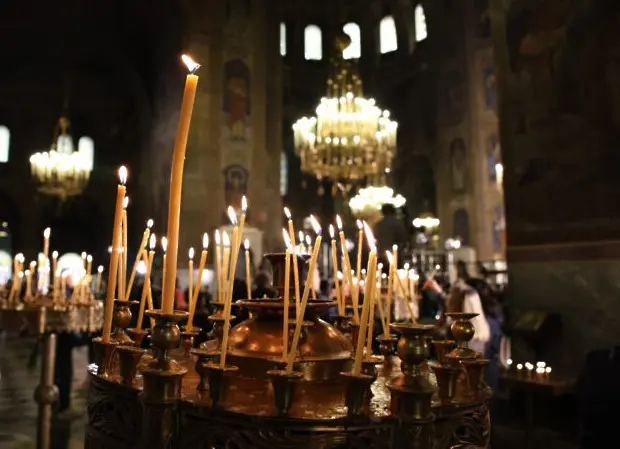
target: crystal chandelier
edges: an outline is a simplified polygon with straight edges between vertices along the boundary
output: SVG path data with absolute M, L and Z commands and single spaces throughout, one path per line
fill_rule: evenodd
M 300 158 L 302 170 L 315 176 L 319 179 L 327 179 L 345 187 L 347 191 L 358 182 L 365 181 L 375 184 L 384 184 L 385 173 L 389 172 L 396 149 L 397 122 L 390 120 L 389 111 L 383 111 L 375 104 L 375 100 L 364 98 L 361 79 L 353 62 L 343 59 L 342 52 L 350 43 L 350 38 L 346 34 L 336 39 L 336 55 L 331 61 L 331 75 L 327 81 L 327 96 L 321 99 L 316 111 L 316 117 L 305 117 L 298 120 L 293 126 L 296 152 Z
M 406 198 L 399 194 L 394 195 L 394 191 L 391 187 L 383 186 L 380 187 L 374 186 L 364 188 L 360 189 L 356 196 L 349 200 L 349 206 L 354 216 L 358 218 L 372 222 L 379 218 L 382 206 L 386 204 L 390 204 L 397 208 L 404 206 L 406 202 Z
M 70 121 L 63 115 L 59 120 L 51 147 L 49 151 L 35 153 L 30 157 L 31 173 L 39 191 L 44 194 L 58 197 L 62 199 L 81 194 L 87 185 L 92 167 L 85 154 L 74 150 L 73 141 L 69 133 Z

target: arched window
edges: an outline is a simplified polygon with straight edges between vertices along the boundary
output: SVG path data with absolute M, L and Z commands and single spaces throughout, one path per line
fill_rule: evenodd
M 386 16 L 381 20 L 380 25 L 380 50 L 382 54 L 390 52 L 397 50 L 398 46 L 397 34 L 395 22 L 393 16 Z
M 281 196 L 286 196 L 288 189 L 288 161 L 286 153 L 281 151 L 280 168 L 280 192 Z
M 316 25 L 307 25 L 304 31 L 304 54 L 306 60 L 322 60 L 322 33 L 320 28 Z
M 427 38 L 428 34 L 425 14 L 423 6 L 419 3 L 415 8 L 414 14 L 415 20 L 415 32 L 416 42 L 420 42 Z
M 287 44 L 286 25 L 283 21 L 280 24 L 280 55 L 282 56 L 286 56 L 287 48 Z
M 343 52 L 343 59 L 356 59 L 361 57 L 361 33 L 359 25 L 355 23 L 348 23 L 344 25 L 343 30 L 351 39 L 351 43 Z
M 8 162 L 9 158 L 10 138 L 10 132 L 7 126 L 0 126 L 0 163 L 4 163 Z
M 78 151 L 85 165 L 85 169 L 92 170 L 94 165 L 94 143 L 93 139 L 87 136 L 84 136 L 79 139 L 78 144 Z

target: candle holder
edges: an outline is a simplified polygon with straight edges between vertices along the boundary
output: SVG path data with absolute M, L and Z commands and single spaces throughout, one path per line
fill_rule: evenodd
M 220 403 L 225 400 L 228 387 L 228 381 L 230 376 L 234 373 L 238 371 L 238 367 L 230 365 L 223 367 L 220 366 L 219 362 L 213 360 L 204 364 L 204 370 L 206 371 L 209 387 L 209 392 L 213 408 L 219 407 Z
M 445 315 L 453 320 L 450 329 L 453 336 L 457 343 L 457 347 L 449 353 L 452 358 L 456 358 L 460 360 L 477 358 L 481 356 L 481 354 L 469 348 L 468 343 L 473 337 L 475 333 L 475 329 L 471 320 L 480 314 L 475 313 L 470 313 L 452 312 Z
M 354 348 L 358 347 L 357 346 L 357 342 L 359 335 L 360 326 L 359 323 L 355 323 L 352 319 L 349 326 L 351 327 L 350 340 L 353 347 Z
M 199 376 L 199 382 L 197 386 L 197 391 L 207 391 L 208 389 L 207 375 L 208 373 L 207 369 L 205 368 L 205 364 L 216 359 L 220 352 L 207 349 L 201 348 L 199 349 L 194 349 L 190 350 L 190 354 L 197 357 L 195 365 L 195 370 Z
M 448 353 L 456 347 L 456 342 L 453 340 L 432 340 L 431 343 L 434 347 L 438 363 L 441 365 L 445 365 L 445 358 Z
M 344 315 L 340 315 L 335 318 L 334 323 L 335 327 L 344 335 L 348 338 L 351 339 L 352 328 L 351 323 L 352 325 L 352 320 L 350 316 Z
M 134 346 L 123 345 L 119 345 L 116 349 L 119 359 L 119 371 L 122 385 L 132 386 L 136 376 L 138 364 L 143 356 L 146 352 L 145 350 Z
M 464 359 L 460 361 L 466 373 L 468 388 L 468 393 L 472 399 L 476 399 L 479 397 L 484 384 L 484 375 L 486 367 L 490 364 L 488 359 L 480 358 L 476 359 Z
M 377 379 L 378 375 L 377 365 L 384 362 L 384 357 L 375 355 L 369 355 L 362 360 L 362 369 L 363 373 L 372 377 L 373 381 Z
M 381 335 L 376 338 L 379 343 L 379 350 L 386 360 L 394 354 L 398 337 L 395 335 Z
M 97 365 L 97 375 L 104 377 L 106 377 L 109 370 L 110 370 L 115 349 L 120 343 L 111 340 L 107 342 L 104 342 L 102 337 L 97 337 L 92 339 L 93 348 L 95 355 L 95 361 Z
M 208 319 L 212 323 L 212 327 L 211 331 L 207 335 L 209 339 L 201 344 L 201 348 L 214 349 L 220 346 L 223 336 L 223 332 L 225 320 L 224 316 L 216 313 L 209 316 Z M 236 317 L 231 315 L 230 322 L 233 322 Z
M 126 333 L 130 336 L 134 343 L 136 347 L 141 347 L 142 343 L 145 338 L 149 333 L 149 329 L 144 329 L 130 328 L 126 330 Z
M 190 359 L 190 352 L 194 345 L 194 341 L 195 337 L 199 335 L 202 329 L 196 327 L 192 327 L 191 329 L 184 328 L 184 329 L 181 333 L 181 345 L 184 351 L 184 355 L 186 359 Z
M 357 375 L 350 372 L 344 372 L 340 374 L 346 381 L 345 394 L 345 405 L 347 408 L 347 417 L 352 418 L 363 416 L 367 410 L 368 411 L 372 395 L 369 394 L 371 386 L 375 379 L 373 376 L 364 373 Z
M 395 323 L 390 325 L 391 329 L 400 334 L 397 349 L 397 353 L 401 360 L 401 375 L 387 382 L 387 386 L 391 393 L 391 410 L 393 415 L 401 419 L 426 420 L 432 417 L 431 410 L 431 398 L 436 389 L 429 380 L 422 372 L 421 365 L 425 363 L 429 355 L 428 337 L 434 330 L 436 326 L 413 324 Z
M 461 372 L 459 368 L 449 365 L 432 364 L 431 367 L 435 374 L 437 381 L 439 401 L 444 405 L 452 403 L 456 393 L 457 381 L 459 373 Z
M 124 301 L 115 299 L 114 304 L 113 320 L 114 332 L 110 339 L 122 344 L 133 344 L 133 340 L 128 336 L 125 330 L 131 321 L 132 313 L 130 309 L 131 305 L 138 304 L 138 301 Z
M 283 369 L 281 370 L 270 370 L 266 373 L 271 382 L 273 394 L 274 408 L 276 415 L 282 417 L 287 416 L 294 399 L 296 390 L 299 383 L 303 376 L 303 373 L 294 371 L 290 372 Z
M 188 312 L 176 311 L 170 314 L 164 313 L 160 310 L 152 310 L 145 313 L 156 320 L 151 335 L 151 344 L 156 350 L 154 354 L 154 358 L 149 365 L 149 370 L 156 370 L 166 372 L 177 372 L 179 368 L 177 362 L 171 358 L 169 352 L 179 346 L 181 339 L 181 334 L 178 323 L 187 318 Z

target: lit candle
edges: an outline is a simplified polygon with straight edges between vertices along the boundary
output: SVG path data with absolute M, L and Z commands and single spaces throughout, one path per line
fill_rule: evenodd
M 31 272 L 28 268 L 25 272 L 26 280 L 26 288 L 25 292 L 24 299 L 30 299 L 31 297 Z
M 67 284 L 69 273 L 66 272 L 62 274 L 61 285 L 61 296 L 63 303 L 66 303 L 67 293 Z M 104 317 L 104 325 L 105 323 L 105 315 Z
M 146 302 L 151 286 L 150 276 L 151 276 L 152 265 L 155 253 L 156 242 L 156 238 L 155 234 L 151 234 L 149 240 L 149 250 L 146 262 L 146 270 L 142 290 L 136 327 L 138 330 L 142 329 L 142 325 L 146 306 Z
M 49 243 L 51 232 L 51 228 L 47 227 L 44 231 L 43 234 L 44 240 L 43 249 L 43 253 L 45 260 L 48 260 L 49 256 L 48 257 L 49 249 Z
M 368 327 L 366 343 L 366 357 L 369 358 L 372 354 L 372 343 L 374 335 L 375 311 L 378 306 L 380 310 L 380 316 L 382 313 L 381 304 L 377 302 L 377 297 L 380 296 L 381 285 L 380 281 L 376 280 L 377 278 L 380 279 L 383 265 L 381 262 L 377 266 L 377 272 L 375 278 L 375 288 L 373 289 L 372 294 L 370 300 L 370 308 L 368 320 Z M 386 331 L 385 326 L 382 319 L 382 324 L 384 331 Z
M 346 245 L 345 235 L 343 229 L 343 224 L 341 219 L 339 215 L 337 215 L 336 218 L 340 241 L 343 254 L 344 262 L 343 272 L 346 273 L 349 285 L 353 285 L 352 278 L 352 271 L 349 259 L 348 251 Z M 354 322 L 359 324 L 359 297 L 352 297 L 353 312 Z
M 215 242 L 216 246 L 215 250 L 216 254 L 216 265 L 217 287 L 217 303 L 223 303 L 221 295 L 222 289 L 221 287 L 223 282 L 222 273 L 222 257 L 221 238 L 220 231 L 216 229 L 215 234 Z
M 228 271 L 227 287 L 226 294 L 226 299 L 224 307 L 224 329 L 222 337 L 222 344 L 220 358 L 220 367 L 222 368 L 226 367 L 227 348 L 231 315 L 232 298 L 235 272 L 240 247 L 239 244 L 239 233 L 240 229 L 236 222 L 236 217 L 231 207 L 229 205 L 229 217 L 234 226 L 233 228 L 232 237 L 233 247 L 228 249 L 230 255 Z
M 162 293 L 162 312 L 170 314 L 174 309 L 174 298 L 178 253 L 179 228 L 184 164 L 188 136 L 195 97 L 198 78 L 194 73 L 200 66 L 187 55 L 183 55 L 182 59 L 190 72 L 187 76 L 176 136 L 172 161 L 167 231 L 167 236 L 169 240 L 169 253 L 164 268 L 164 289 Z
M 188 312 L 190 311 L 190 307 L 189 303 L 191 303 L 193 288 L 193 278 L 194 264 L 193 260 L 194 256 L 194 248 L 190 247 L 188 251 L 188 299 L 187 297 L 188 305 Z
M 517 376 L 521 376 L 523 372 L 523 365 L 520 363 L 519 362 L 516 366 L 517 374 Z
M 355 277 L 360 279 L 361 273 L 362 259 L 363 237 L 363 225 L 362 221 L 358 219 L 356 222 L 358 229 L 358 236 L 357 255 L 356 268 Z M 358 301 L 359 295 L 359 289 L 354 293 Z M 356 287 L 359 288 L 359 286 Z
M 100 291 L 102 278 L 102 273 L 104 269 L 103 265 L 99 265 L 97 269 L 97 272 L 95 286 L 95 293 L 98 295 Z
M 294 287 L 295 297 L 296 311 L 298 314 L 301 299 L 300 294 L 300 289 L 299 274 L 297 256 L 295 253 L 296 242 L 295 241 L 295 232 L 291 214 L 290 210 L 286 207 L 284 207 L 284 213 L 287 219 L 289 237 L 291 244 L 291 250 L 293 254 L 293 265 Z M 300 244 L 302 241 L 300 238 Z
M 197 301 L 202 283 L 202 279 L 208 253 L 209 238 L 207 233 L 204 233 L 203 238 L 202 244 L 203 248 L 201 252 L 201 257 L 199 263 L 198 271 L 198 275 L 193 292 L 189 305 L 190 309 L 187 328 L 191 330 L 193 327 L 193 319 L 194 319 Z M 191 283 L 190 286 L 191 289 Z
M 241 212 L 239 220 L 239 221 L 238 241 L 236 243 L 238 246 L 243 236 L 244 229 L 247 211 L 248 205 L 247 199 L 245 195 L 243 197 L 242 195 L 241 206 Z
M 147 222 L 146 228 L 143 234 L 141 242 L 138 249 L 127 287 L 125 291 L 125 297 L 129 299 L 133 285 L 139 262 L 147 257 L 145 250 L 146 247 L 149 242 L 149 238 L 152 227 L 154 223 L 152 219 L 149 219 Z M 146 260 L 143 261 L 146 263 Z
M 550 366 L 546 366 L 544 370 L 545 370 L 545 377 L 549 378 L 552 371 L 552 368 Z
M 338 261 L 335 234 L 333 225 L 330 224 L 329 229 L 330 236 L 331 240 L 331 251 L 333 270 L 333 276 L 335 285 L 336 295 L 338 309 L 338 313 L 341 317 L 345 315 L 344 304 L 341 291 L 340 286 L 338 279 Z
M 59 295 L 59 274 L 57 271 L 58 253 L 57 251 L 53 251 L 52 256 L 52 264 L 53 286 L 53 297 L 56 301 Z
M 163 257 L 162 262 L 163 260 L 163 266 L 165 267 L 167 256 L 168 241 L 167 237 L 163 236 L 161 239 L 161 245 L 163 252 Z M 164 276 L 162 279 L 162 292 L 166 282 L 166 278 Z
M 296 324 L 293 338 L 288 356 L 286 371 L 290 373 L 292 372 L 302 327 L 303 325 L 305 312 L 310 293 L 310 289 L 314 275 L 315 266 L 317 261 L 322 239 L 321 234 L 321 228 L 315 217 L 311 215 L 310 219 L 317 236 L 309 263 L 309 269 L 305 284 L 299 313 L 296 317 Z
M 353 369 L 352 373 L 357 377 L 361 372 L 364 344 L 368 327 L 368 322 L 370 311 L 372 292 L 375 286 L 377 259 L 376 254 L 376 244 L 372 233 L 367 223 L 363 223 L 368 245 L 370 249 L 367 267 L 367 282 L 365 282 L 364 300 L 361 319 L 360 320 L 360 327 L 357 342 Z
M 388 290 L 387 294 L 386 313 L 386 321 L 388 327 L 391 321 L 392 298 L 394 291 L 394 277 L 396 269 L 395 259 L 392 253 L 386 250 L 386 255 L 389 262 Z M 386 332 L 384 336 L 389 336 Z
M 525 363 L 525 368 L 527 369 L 527 373 L 528 377 L 530 377 L 532 376 L 532 372 L 534 368 L 534 365 L 528 362 Z
M 124 200 L 124 205 L 122 219 L 122 260 L 122 271 L 121 269 L 122 282 L 120 286 L 119 299 L 124 300 L 128 297 L 125 292 L 127 285 L 127 268 L 128 246 L 128 229 L 127 212 L 127 208 L 129 204 L 129 197 L 126 196 Z
M 92 263 L 93 259 L 92 255 L 88 255 L 87 258 L 87 266 L 85 275 L 84 292 L 86 299 L 90 299 L 89 294 L 91 286 L 92 278 Z
M 283 360 L 286 360 L 288 352 L 289 321 L 290 286 L 290 263 L 292 244 L 290 236 L 285 229 L 282 229 L 283 236 L 286 247 L 285 258 L 284 294 L 283 315 L 282 340 L 282 356 Z
M 247 299 L 251 299 L 252 297 L 251 291 L 252 281 L 250 266 L 250 255 L 249 250 L 250 244 L 248 239 L 244 239 L 245 259 L 246 283 Z
M 223 257 L 222 264 L 222 276 L 221 293 L 221 297 L 222 303 L 225 303 L 227 295 L 227 288 L 228 278 L 227 278 L 230 259 L 231 245 L 231 241 L 227 232 L 225 230 L 222 234 Z
M 510 357 L 508 360 L 507 358 L 506 364 L 508 369 L 510 370 L 513 364 L 513 361 Z

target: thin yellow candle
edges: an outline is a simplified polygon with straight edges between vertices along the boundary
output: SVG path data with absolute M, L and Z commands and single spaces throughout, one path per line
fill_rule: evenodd
M 131 273 L 127 286 L 125 290 L 125 297 L 128 298 L 130 297 L 131 290 L 133 286 L 138 265 L 141 259 L 143 259 L 144 254 L 146 254 L 144 250 L 149 242 L 149 238 L 152 227 L 154 223 L 152 219 L 149 219 L 147 222 L 146 228 L 143 234 L 141 242 L 138 249 L 133 267 Z
M 363 225 L 362 221 L 358 219 L 356 222 L 358 229 L 358 239 L 357 252 L 356 271 L 355 275 L 359 280 L 361 273 L 362 258 L 363 236 Z
M 57 251 L 53 251 L 52 256 L 52 264 L 53 286 L 53 297 L 55 302 L 58 298 L 59 294 L 58 287 L 59 289 L 59 274 L 57 271 L 58 253 Z
M 391 324 L 391 318 L 392 298 L 394 291 L 394 276 L 396 268 L 395 259 L 392 253 L 386 250 L 386 255 L 389 262 L 388 290 L 387 294 L 386 309 L 386 322 L 388 326 Z M 383 335 L 388 336 L 388 331 L 385 331 Z
M 167 231 L 169 242 L 168 254 L 164 268 L 164 288 L 162 294 L 162 312 L 167 313 L 173 313 L 174 307 L 174 297 L 178 256 L 178 246 L 181 202 L 184 164 L 187 142 L 195 98 L 198 78 L 194 73 L 200 66 L 187 55 L 183 55 L 182 59 L 190 72 L 187 76 L 176 136 L 172 161 Z
M 352 271 L 349 258 L 344 231 L 343 230 L 343 224 L 341 219 L 339 215 L 336 216 L 337 226 L 339 230 L 339 235 L 344 261 L 343 273 L 346 275 L 346 279 L 349 285 L 353 285 L 352 277 Z M 359 299 L 355 297 L 352 298 L 353 314 L 354 322 L 360 324 L 359 311 Z
M 221 297 L 222 303 L 225 303 L 227 295 L 227 288 L 228 278 L 227 278 L 229 266 L 230 258 L 231 246 L 231 242 L 227 232 L 225 230 L 222 234 L 223 257 L 222 264 L 222 283 L 220 288 L 221 290 Z
M 193 319 L 194 319 L 197 301 L 200 291 L 202 280 L 204 270 L 208 254 L 208 250 L 209 240 L 208 235 L 206 232 L 203 236 L 201 257 L 199 263 L 198 274 L 189 305 L 190 309 L 187 328 L 191 330 L 193 327 Z
M 375 286 L 374 282 L 377 262 L 376 253 L 376 249 L 374 237 L 366 222 L 364 226 L 366 236 L 370 250 L 367 268 L 367 280 L 365 284 L 364 300 L 356 349 L 353 370 L 353 375 L 359 375 L 361 372 L 364 344 L 366 340 L 366 336 L 368 325 L 372 293 Z
M 252 297 L 251 289 L 252 283 L 250 256 L 249 250 L 250 246 L 249 240 L 245 239 L 244 241 L 245 259 L 246 283 L 247 299 L 251 299 Z
M 43 235 L 44 239 L 43 250 L 43 255 L 46 260 L 50 257 L 48 256 L 49 250 L 49 244 L 51 232 L 51 228 L 48 227 L 44 230 Z
M 167 237 L 163 236 L 161 239 L 161 245 L 163 252 L 163 260 L 162 258 L 163 265 L 165 268 L 167 257 L 168 241 Z M 166 282 L 166 278 L 162 276 L 162 292 L 163 290 Z
M 122 267 L 121 271 L 122 281 L 120 285 L 119 294 L 119 299 L 126 300 L 127 296 L 125 292 L 127 284 L 127 267 L 128 245 L 128 227 L 127 212 L 127 208 L 129 204 L 129 197 L 126 196 L 124 200 L 124 205 L 122 219 L 122 245 L 123 249 L 121 255 L 122 253 Z
M 187 297 L 188 305 L 188 312 L 190 312 L 190 305 L 192 297 L 193 287 L 193 278 L 194 264 L 193 260 L 195 251 L 193 247 L 190 247 L 188 251 L 188 299 Z
M 216 254 L 216 266 L 217 288 L 217 303 L 223 303 L 221 295 L 222 289 L 221 287 L 223 282 L 222 271 L 222 252 L 221 235 L 219 230 L 215 230 L 215 242 L 216 246 L 215 250 Z
M 296 312 L 299 312 L 300 300 L 301 302 L 300 292 L 299 271 L 297 258 L 295 252 L 296 245 L 295 236 L 295 231 L 291 213 L 288 207 L 284 207 L 284 213 L 287 219 L 289 237 L 291 244 L 291 251 L 293 254 L 293 266 L 294 286 L 295 298 Z M 302 243 L 303 239 L 300 239 L 300 243 Z
M 285 259 L 284 293 L 283 304 L 283 316 L 282 339 L 282 356 L 283 360 L 286 360 L 288 352 L 289 321 L 290 288 L 290 268 L 291 250 L 292 246 L 289 233 L 284 229 L 282 229 L 283 238 L 286 246 Z
M 377 274 L 373 280 L 375 284 L 371 298 L 369 315 L 368 322 L 368 330 L 366 342 L 366 354 L 369 358 L 372 354 L 372 343 L 374 335 L 374 331 L 375 313 L 376 308 L 381 306 L 377 301 L 377 296 L 380 295 L 380 280 L 378 281 L 376 280 L 381 278 L 382 265 L 380 262 L 377 267 Z M 367 281 L 370 282 L 371 278 Z
M 344 304 L 340 287 L 340 284 L 338 280 L 338 261 L 334 227 L 330 223 L 329 230 L 331 241 L 331 251 L 333 270 L 333 276 L 335 285 L 336 295 L 338 309 L 338 313 L 341 317 L 345 315 Z
M 311 215 L 310 219 L 317 236 L 309 263 L 309 269 L 305 284 L 299 312 L 296 317 L 296 324 L 293 338 L 288 356 L 286 370 L 289 374 L 293 371 L 293 367 L 296 356 L 301 330 L 303 325 L 305 312 L 308 301 L 315 268 L 322 240 L 321 232 L 321 228 L 315 217 Z
M 150 235 L 148 244 L 149 246 L 149 250 L 146 262 L 146 268 L 140 302 L 138 316 L 137 320 L 136 329 L 142 329 L 142 326 L 148 293 L 151 287 L 150 283 L 150 279 L 153 261 L 155 253 L 156 242 L 156 238 L 155 234 Z
M 25 272 L 26 282 L 26 287 L 25 292 L 24 299 L 27 299 L 31 298 L 31 276 L 32 276 L 31 272 L 28 268 Z
M 87 266 L 85 276 L 84 290 L 84 294 L 86 297 L 86 299 L 89 299 L 89 294 L 91 285 L 92 277 L 92 263 L 93 259 L 92 255 L 88 255 L 87 258 Z
M 97 272 L 95 286 L 95 294 L 98 295 L 100 291 L 101 287 L 102 275 L 104 269 L 103 265 L 99 265 L 97 269 Z
M 227 348 L 231 315 L 231 311 L 233 288 L 235 271 L 240 247 L 237 243 L 232 249 L 228 246 L 228 251 L 230 256 L 228 274 L 226 295 L 226 299 L 224 307 L 224 328 L 222 338 L 220 358 L 220 367 L 223 368 L 226 366 Z M 235 224 L 232 234 L 232 242 L 239 242 L 239 226 Z
M 241 207 L 242 211 L 239 220 L 239 228 L 238 237 L 239 241 L 237 243 L 238 246 L 241 239 L 242 239 L 245 225 L 248 203 L 245 194 L 242 198 L 241 203 Z
M 67 293 L 67 283 L 68 275 L 70 275 L 66 272 L 62 274 L 61 291 L 60 293 L 63 303 L 66 303 Z M 104 325 L 105 323 L 105 315 L 104 317 Z

